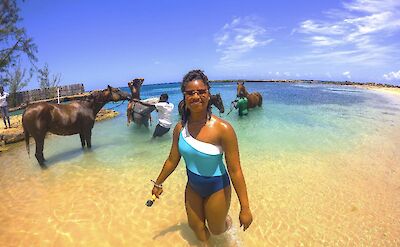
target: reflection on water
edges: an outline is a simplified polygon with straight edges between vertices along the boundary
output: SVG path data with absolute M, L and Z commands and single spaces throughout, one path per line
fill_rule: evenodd
M 247 117 L 239 118 L 234 111 L 229 115 L 223 115 L 236 129 L 240 146 L 242 165 L 245 176 L 254 217 L 253 225 L 245 233 L 240 230 L 238 220 L 239 205 L 236 196 L 232 197 L 231 215 L 235 224 L 229 232 L 220 236 L 214 236 L 210 242 L 212 246 L 364 246 L 398 246 L 400 233 L 400 154 L 398 150 L 400 143 L 398 104 L 383 97 L 366 91 L 348 92 L 344 95 L 327 92 L 325 86 L 306 88 L 283 84 L 247 84 L 249 91 L 258 90 L 264 92 L 264 107 L 252 110 Z M 171 139 L 171 132 L 161 139 L 151 140 L 151 135 L 156 123 L 156 118 L 150 130 L 133 126 L 127 127 L 123 105 L 117 108 L 121 113 L 117 118 L 95 124 L 93 131 L 93 149 L 89 151 L 80 149 L 79 136 L 60 137 L 51 135 L 46 138 L 44 154 L 50 168 L 42 172 L 33 156 L 29 159 L 23 144 L 19 144 L 9 152 L 1 154 L 0 185 L 0 246 L 186 246 L 199 244 L 188 226 L 183 201 L 183 194 L 186 178 L 183 161 L 166 183 L 164 195 L 150 209 L 144 205 L 150 194 L 151 184 L 148 180 L 156 178 L 169 151 Z M 181 97 L 176 84 L 169 84 L 160 89 L 153 85 L 144 87 L 143 94 L 154 98 L 163 90 L 170 92 L 171 102 L 177 105 Z M 213 84 L 213 93 L 221 92 L 227 109 L 235 96 L 235 85 Z M 323 103 L 307 98 L 317 94 Z M 395 108 L 385 110 L 386 114 L 382 112 L 382 107 Z M 179 118 L 176 111 L 174 117 L 175 123 Z M 293 95 L 299 98 L 294 105 Z M 352 96 L 356 99 L 342 99 Z

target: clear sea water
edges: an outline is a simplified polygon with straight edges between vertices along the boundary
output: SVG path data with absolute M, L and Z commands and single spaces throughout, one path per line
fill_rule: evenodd
M 264 97 L 263 107 L 250 110 L 249 116 L 239 117 L 234 109 L 229 115 L 230 103 L 236 96 L 236 83 L 212 83 L 211 93 L 221 93 L 225 107 L 225 113 L 219 116 L 232 124 L 238 136 L 242 167 L 247 184 L 254 221 L 248 231 L 242 232 L 238 225 L 239 204 L 234 193 L 230 213 L 234 221 L 234 228 L 220 236 L 213 236 L 210 242 L 212 246 L 310 246 L 377 245 L 400 246 L 400 151 L 400 101 L 399 97 L 358 88 L 330 85 L 270 83 L 245 83 L 248 92 L 259 91 Z M 65 137 L 51 135 L 46 138 L 44 152 L 49 169 L 41 171 L 33 156 L 28 157 L 22 143 L 0 157 L 0 246 L 13 246 L 187 246 L 199 244 L 187 224 L 183 200 L 183 193 L 186 180 L 183 160 L 166 182 L 164 195 L 151 209 L 144 206 L 152 187 L 150 180 L 156 178 L 169 152 L 172 132 L 156 140 L 150 138 L 158 119 L 153 112 L 153 124 L 149 129 L 126 125 L 126 102 L 121 105 L 110 103 L 104 107 L 120 111 L 119 117 L 94 124 L 91 151 L 82 151 L 78 135 Z M 157 85 L 143 85 L 142 98 L 159 97 L 160 93 L 168 92 L 171 102 L 177 106 L 182 97 L 178 83 Z M 180 119 L 176 107 L 172 119 L 175 123 Z M 31 152 L 35 148 L 31 139 Z

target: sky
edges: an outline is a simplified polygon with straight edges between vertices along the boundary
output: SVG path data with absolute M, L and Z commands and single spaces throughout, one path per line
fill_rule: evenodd
M 20 24 L 38 46 L 38 67 L 48 64 L 51 73 L 61 73 L 61 85 L 83 82 L 87 90 L 100 89 L 109 84 L 115 86 L 126 86 L 128 81 L 138 77 L 145 77 L 145 84 L 149 84 L 181 81 L 184 75 L 191 69 L 202 69 L 210 79 L 305 79 L 386 83 L 400 85 L 400 0 L 348 0 L 344 1 L 328 0 L 314 0 L 300 1 L 278 0 L 265 1 L 209 0 L 196 1 L 182 0 L 108 1 L 49 0 L 33 1 L 18 1 L 23 20 Z M 38 83 L 35 76 L 28 87 L 37 89 Z

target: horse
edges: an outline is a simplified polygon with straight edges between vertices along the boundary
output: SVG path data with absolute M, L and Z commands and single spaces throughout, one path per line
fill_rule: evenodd
M 36 145 L 36 149 L 35 156 L 39 164 L 43 169 L 47 168 L 45 164 L 45 159 L 43 155 L 44 142 L 45 136 L 47 132 L 63 136 L 79 134 L 82 147 L 91 148 L 91 139 L 92 131 L 95 121 L 96 115 L 105 104 L 111 101 L 116 102 L 122 100 L 126 100 L 130 98 L 129 94 L 118 89 L 109 86 L 101 91 L 94 91 L 82 100 L 72 101 L 68 104 L 61 104 L 42 102 L 29 105 L 22 114 L 22 122 L 25 138 L 26 147 L 28 154 L 30 154 L 29 141 L 30 135 L 34 138 Z
M 146 106 L 141 104 L 133 100 L 140 100 L 140 90 L 144 80 L 143 78 L 137 78 L 128 83 L 128 87 L 130 88 L 131 92 L 131 100 L 128 104 L 127 109 L 127 121 L 128 127 L 131 121 L 135 122 L 139 127 L 144 124 L 145 128 L 149 126 L 149 122 L 151 119 L 151 112 L 156 109 L 155 108 L 154 106 Z
M 253 108 L 257 106 L 261 107 L 263 99 L 261 94 L 259 92 L 249 93 L 247 91 L 244 85 L 244 82 L 240 83 L 239 81 L 237 84 L 237 97 L 246 97 L 248 101 L 248 108 Z
M 224 113 L 224 107 L 222 99 L 220 94 L 218 92 L 218 94 L 210 96 L 210 105 L 212 105 L 216 106 L 219 110 L 220 114 Z M 182 115 L 183 111 L 184 104 L 184 100 L 181 100 L 179 103 L 178 107 L 179 115 Z

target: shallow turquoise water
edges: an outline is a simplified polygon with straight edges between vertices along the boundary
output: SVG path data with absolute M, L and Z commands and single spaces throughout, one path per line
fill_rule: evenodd
M 219 84 L 212 84 L 212 93 L 221 93 L 225 107 L 225 113 L 220 116 L 231 123 L 237 132 L 240 148 L 243 152 L 244 157 L 259 154 L 267 154 L 273 157 L 291 154 L 328 153 L 351 150 L 364 137 L 382 128 L 382 124 L 388 128 L 395 128 L 395 118 L 399 119 L 400 113 L 400 106 L 381 95 L 367 90 L 327 85 L 246 83 L 249 92 L 256 91 L 261 92 L 264 98 L 263 107 L 252 109 L 248 116 L 239 117 L 234 109 L 228 116 L 230 108 L 230 102 L 235 99 L 236 91 L 236 84 Z M 128 165 L 127 160 L 135 161 L 137 159 L 149 165 L 158 167 L 169 151 L 172 131 L 162 138 L 152 141 L 151 135 L 157 122 L 156 114 L 153 112 L 153 123 L 150 129 L 138 128 L 134 124 L 127 128 L 125 115 L 126 103 L 114 108 L 122 114 L 114 119 L 103 122 L 96 123 L 93 132 L 93 152 L 82 153 L 78 136 L 47 138 L 45 145 L 45 154 L 49 165 L 54 165 L 60 162 L 82 162 L 93 165 L 120 166 Z M 143 86 L 142 91 L 142 98 L 157 97 L 165 91 L 169 94 L 171 102 L 176 106 L 182 97 L 178 84 Z M 173 122 L 180 120 L 175 106 Z M 119 105 L 110 103 L 104 108 L 111 108 Z M 213 108 L 213 112 L 218 115 L 217 109 Z

